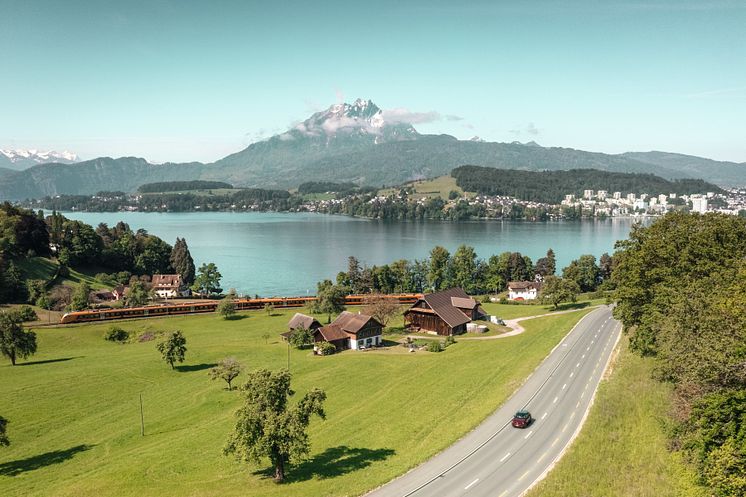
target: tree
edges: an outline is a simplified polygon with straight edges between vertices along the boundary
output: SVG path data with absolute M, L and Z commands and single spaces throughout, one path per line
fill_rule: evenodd
M 177 237 L 176 241 L 171 252 L 170 259 L 170 263 L 172 267 L 177 274 L 181 275 L 182 283 L 185 287 L 189 287 L 194 283 L 195 277 L 195 267 L 193 259 L 189 251 L 186 240 Z
M 339 285 L 335 285 L 329 280 L 325 280 L 317 284 L 317 295 L 316 299 L 311 306 L 314 312 L 322 314 L 327 314 L 327 322 L 331 322 L 331 315 L 341 312 L 345 309 L 345 298 L 348 293 L 348 289 Z
M 199 268 L 198 273 L 192 286 L 192 290 L 199 293 L 204 296 L 208 296 L 214 293 L 218 293 L 220 290 L 220 281 L 222 276 L 214 263 L 203 263 Z
M 13 262 L 8 263 L 3 271 L 2 260 L 0 260 L 0 302 L 26 302 L 26 286 L 21 272 Z
M 400 306 L 395 299 L 379 294 L 372 294 L 363 298 L 363 313 L 373 317 L 384 326 L 388 325 L 389 320 L 400 312 Z
M 90 285 L 86 282 L 81 282 L 74 291 L 72 295 L 72 299 L 69 308 L 73 311 L 80 311 L 88 308 L 89 304 L 91 289 Z
M 351 293 L 362 293 L 363 291 L 361 284 L 361 269 L 359 261 L 356 257 L 350 256 L 348 259 L 348 270 L 346 274 L 346 280 L 345 284 L 350 288 Z
M 134 277 L 125 293 L 125 301 L 128 306 L 133 307 L 138 307 L 146 305 L 149 301 L 152 294 L 145 283 Z
M 428 278 L 428 282 L 431 288 L 435 291 L 444 289 L 449 278 L 448 275 L 448 270 L 450 255 L 448 251 L 443 246 L 436 246 L 431 250 L 430 254 Z
M 240 460 L 260 462 L 261 458 L 268 457 L 274 469 L 274 479 L 277 483 L 284 481 L 287 464 L 306 456 L 310 450 L 307 429 L 313 414 L 325 419 L 323 405 L 326 399 L 325 391 L 313 387 L 296 405 L 288 406 L 288 400 L 295 393 L 290 389 L 291 375 L 286 369 L 277 372 L 261 369 L 251 373 L 242 388 L 244 396 L 244 404 L 236 413 L 236 425 L 224 449 L 224 454 L 233 454 Z
M 577 259 L 572 261 L 569 266 L 563 268 L 563 278 L 575 281 L 582 292 L 588 292 L 596 290 L 599 283 L 600 274 L 600 270 L 596 263 L 596 258 L 592 255 L 582 255 Z
M 612 274 L 613 268 L 613 258 L 609 254 L 605 252 L 601 256 L 599 260 L 599 273 L 601 278 L 605 281 L 610 279 Z
M 550 248 L 547 252 L 545 257 L 538 259 L 536 263 L 535 271 L 543 277 L 554 275 L 556 271 L 556 260 L 555 256 L 554 251 Z
M 270 337 L 271 336 L 270 333 L 266 332 L 264 332 L 261 337 L 265 339 L 265 344 L 267 344 Z
M 0 351 L 5 356 L 11 360 L 12 365 L 16 365 L 16 360 L 19 356 L 24 359 L 34 354 L 37 350 L 36 334 L 32 331 L 26 331 L 22 325 L 22 318 L 15 312 L 0 312 Z
M 552 304 L 556 310 L 561 302 L 575 302 L 579 291 L 579 287 L 575 282 L 571 280 L 550 275 L 545 278 L 541 288 L 541 297 L 542 301 Z
M 175 370 L 174 363 L 177 362 L 183 362 L 187 350 L 186 345 L 186 339 L 181 332 L 177 330 L 170 333 L 160 342 L 156 346 L 161 353 L 164 360 Z
M 234 301 L 235 295 L 229 293 L 227 296 L 220 301 L 217 307 L 217 311 L 224 319 L 228 319 L 232 317 L 236 314 L 236 306 Z
M 10 441 L 7 435 L 7 426 L 9 422 L 8 420 L 1 416 L 0 417 L 0 446 L 10 446 Z
M 301 327 L 293 330 L 288 339 L 291 345 L 299 349 L 301 349 L 313 344 L 314 338 L 313 333 L 309 330 Z
M 232 382 L 240 373 L 242 369 L 242 366 L 235 357 L 229 357 L 221 360 L 218 365 L 212 368 L 209 373 L 212 380 L 221 379 L 227 383 L 229 392 L 232 390 Z
M 454 253 L 451 259 L 451 269 L 452 281 L 454 285 L 461 288 L 468 293 L 474 293 L 479 288 L 476 279 L 478 262 L 476 253 L 472 247 L 464 245 L 460 245 Z
M 268 317 L 272 315 L 274 311 L 274 305 L 271 303 L 267 303 L 264 305 L 264 309 L 267 314 Z

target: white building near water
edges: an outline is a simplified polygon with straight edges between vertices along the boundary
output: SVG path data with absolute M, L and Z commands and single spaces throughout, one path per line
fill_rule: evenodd
M 539 282 L 531 281 L 521 281 L 517 282 L 508 282 L 508 299 L 517 301 L 526 300 L 534 300 L 538 297 L 538 293 L 541 285 Z
M 692 202 L 692 212 L 696 212 L 702 214 L 706 213 L 708 208 L 708 201 L 707 197 L 704 197 L 700 195 L 693 195 L 689 198 Z

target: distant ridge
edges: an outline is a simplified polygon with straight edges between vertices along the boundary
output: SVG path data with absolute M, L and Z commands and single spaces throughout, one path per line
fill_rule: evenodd
M 480 138 L 460 141 L 451 135 L 422 135 L 406 120 L 406 112 L 382 110 L 370 100 L 359 99 L 351 104 L 335 104 L 285 131 L 210 164 L 196 162 L 179 164 L 171 163 L 155 165 L 136 157 L 109 158 L 104 157 L 72 164 L 39 164 L 20 172 L 0 174 L 0 200 L 17 200 L 62 194 L 91 194 L 104 190 L 134 192 L 141 184 L 168 181 L 208 180 L 226 182 L 238 187 L 293 188 L 307 181 L 328 181 L 378 187 L 399 184 L 412 180 L 449 174 L 456 167 L 467 164 L 498 168 L 534 171 L 549 170 L 594 169 L 617 172 L 650 173 L 669 179 L 700 178 L 721 186 L 746 186 L 746 163 L 734 163 L 664 152 L 633 152 L 615 155 L 557 147 L 544 147 L 533 141 L 506 143 L 483 142 Z

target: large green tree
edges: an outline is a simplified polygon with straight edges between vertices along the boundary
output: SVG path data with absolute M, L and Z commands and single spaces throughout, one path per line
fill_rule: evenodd
M 556 310 L 561 302 L 575 302 L 578 294 L 580 290 L 577 284 L 572 280 L 550 275 L 544 279 L 541 287 L 540 296 L 541 300 L 545 302 L 553 305 Z
M 124 298 L 126 304 L 131 307 L 138 307 L 146 305 L 149 301 L 152 293 L 151 290 L 145 282 L 141 281 L 134 276 L 127 289 Z
M 312 417 L 316 415 L 324 419 L 325 413 L 323 406 L 327 396 L 323 390 L 313 388 L 294 405 L 289 405 L 289 399 L 294 393 L 291 389 L 291 375 L 286 369 L 274 373 L 264 368 L 251 373 L 241 389 L 244 396 L 244 405 L 237 410 L 235 427 L 224 449 L 224 453 L 233 454 L 240 460 L 259 462 L 266 456 L 274 468 L 274 480 L 279 483 L 284 480 L 288 464 L 301 459 L 308 454 L 310 445 L 307 430 Z
M 186 339 L 182 333 L 178 330 L 167 334 L 157 345 L 156 348 L 161 354 L 163 358 L 171 367 L 173 369 L 175 368 L 174 363 L 184 361 L 186 350 Z
M 189 287 L 194 283 L 195 277 L 195 265 L 187 244 L 186 240 L 177 237 L 170 256 L 170 263 L 175 272 L 180 275 L 182 279 L 182 283 L 185 287 Z
M 582 255 L 577 259 L 572 261 L 568 266 L 563 269 L 563 278 L 574 281 L 579 287 L 582 292 L 588 292 L 596 290 L 598 286 L 600 278 L 600 270 L 596 262 L 595 256 L 591 255 Z
M 335 285 L 329 280 L 325 280 L 317 284 L 317 296 L 311 307 L 314 312 L 327 315 L 327 322 L 331 322 L 331 316 L 345 310 L 345 296 L 349 293 L 348 288 L 339 285 Z
M 429 260 L 428 283 L 431 288 L 436 291 L 446 288 L 449 281 L 450 280 L 448 271 L 450 259 L 450 253 L 443 246 L 436 246 L 431 250 Z
M 220 283 L 222 276 L 217 267 L 214 263 L 203 263 L 199 268 L 198 273 L 192 286 L 192 290 L 199 293 L 203 296 L 208 296 L 221 291 Z
M 22 317 L 17 313 L 12 311 L 8 312 L 0 312 L 0 352 L 5 356 L 11 360 L 12 365 L 15 365 L 18 357 L 26 358 L 35 353 L 37 349 L 36 333 L 30 330 L 26 331 L 22 324 Z
M 477 274 L 478 262 L 476 253 L 472 247 L 465 245 L 460 245 L 451 258 L 451 269 L 452 281 L 454 285 L 461 288 L 465 291 L 470 294 L 476 293 L 480 287 Z
M 75 311 L 80 311 L 88 308 L 90 299 L 91 287 L 87 282 L 81 282 L 76 288 L 73 292 L 71 302 L 69 306 L 70 310 Z

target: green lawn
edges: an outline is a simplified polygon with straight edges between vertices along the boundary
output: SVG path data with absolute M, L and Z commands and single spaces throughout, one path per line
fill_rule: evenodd
M 593 305 L 597 305 L 603 303 L 603 299 L 595 301 L 589 301 L 579 302 L 575 304 L 561 304 L 556 311 L 552 305 L 524 304 L 511 304 L 485 303 L 481 304 L 482 308 L 490 315 L 494 315 L 504 320 L 547 314 L 558 311 L 577 309 L 584 308 Z
M 0 364 L 0 413 L 10 420 L 11 447 L 0 449 L 0 495 L 7 496 L 244 496 L 331 496 L 358 495 L 395 477 L 451 444 L 499 406 L 520 384 L 586 311 L 527 321 L 525 334 L 500 340 L 458 343 L 441 353 L 402 353 L 403 348 L 362 352 L 349 351 L 329 357 L 314 357 L 309 351 L 291 351 L 292 386 L 301 394 L 314 385 L 327 390 L 327 421 L 313 420 L 310 431 L 311 459 L 289 469 L 290 482 L 279 486 L 266 477 L 267 464 L 247 465 L 220 454 L 240 401 L 239 393 L 225 391 L 222 384 L 208 380 L 207 369 L 223 357 L 233 355 L 249 368 L 287 366 L 287 346 L 276 338 L 294 310 L 268 317 L 262 312 L 244 313 L 239 320 L 223 321 L 216 314 L 118 323 L 131 331 L 182 329 L 188 340 L 187 360 L 178 372 L 170 370 L 156 352 L 154 342 L 119 345 L 103 341 L 106 324 L 37 329 L 40 351 L 25 365 Z M 146 436 L 140 437 L 138 394 L 143 395 Z M 266 330 L 273 333 L 268 342 L 261 336 Z
M 703 497 L 710 495 L 694 483 L 694 475 L 684 465 L 677 454 L 670 453 L 666 448 L 667 440 L 662 428 L 671 400 L 670 387 L 651 379 L 652 364 L 650 359 L 644 359 L 629 352 L 626 337 L 620 341 L 620 352 L 610 378 L 601 384 L 593 407 L 581 433 L 563 458 L 545 480 L 530 493 L 529 497 L 555 497 L 580 496 L 609 497 Z

